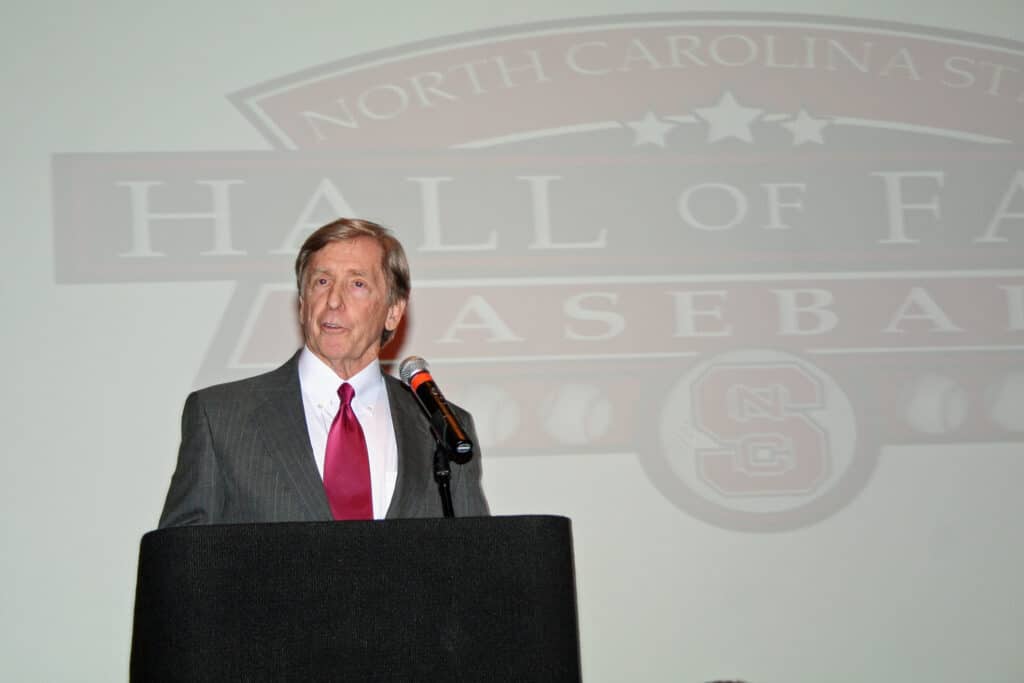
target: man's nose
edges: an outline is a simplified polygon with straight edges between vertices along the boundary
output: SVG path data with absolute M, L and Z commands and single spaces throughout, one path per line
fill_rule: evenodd
M 342 286 L 339 284 L 335 284 L 329 290 L 327 302 L 329 308 L 333 309 L 342 308 L 344 305 L 344 300 Z

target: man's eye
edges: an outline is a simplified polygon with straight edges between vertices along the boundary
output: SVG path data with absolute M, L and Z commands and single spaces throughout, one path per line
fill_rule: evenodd
M 326 285 L 329 281 L 325 278 L 318 278 L 316 282 L 319 285 Z
M 365 282 L 360 280 L 357 280 L 353 282 L 353 286 L 357 288 L 363 288 L 367 287 Z

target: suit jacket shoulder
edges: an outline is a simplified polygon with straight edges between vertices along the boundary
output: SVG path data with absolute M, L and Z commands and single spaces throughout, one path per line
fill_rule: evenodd
M 305 420 L 298 374 L 298 353 L 276 370 L 250 378 L 205 388 L 188 395 L 182 417 L 182 434 L 177 466 L 172 478 L 160 523 L 161 527 L 187 524 L 326 520 L 331 518 L 313 455 Z

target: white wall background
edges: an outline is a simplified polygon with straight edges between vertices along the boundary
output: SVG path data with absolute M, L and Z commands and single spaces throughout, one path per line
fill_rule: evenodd
M 496 3 L 444 0 L 432 3 L 244 2 L 149 4 L 103 0 L 91 3 L 45 2 L 0 8 L 3 162 L 0 168 L 4 380 L 0 400 L 5 448 L 0 463 L 3 558 L 0 562 L 0 678 L 12 681 L 106 681 L 126 679 L 138 541 L 156 522 L 175 459 L 181 403 L 194 386 L 234 290 L 231 280 L 189 281 L 58 282 L 54 236 L 61 230 L 83 231 L 85 241 L 124 232 L 124 224 L 57 225 L 54 208 L 69 200 L 54 189 L 55 154 L 266 151 L 270 145 L 225 96 L 266 81 L 382 48 L 523 23 L 641 12 L 779 12 L 905 23 L 1024 41 L 1024 11 L 1017 0 L 949 4 L 778 0 L 774 3 L 625 0 Z M 583 661 L 586 681 L 697 681 L 737 676 L 752 681 L 1024 681 L 1024 657 L 1019 652 L 1022 572 L 1019 486 L 1024 474 L 1021 431 L 954 433 L 973 404 L 941 381 L 918 389 L 917 397 L 951 421 L 891 443 L 883 427 L 857 426 L 878 463 L 865 484 L 834 509 L 786 529 L 759 528 L 757 513 L 796 502 L 750 503 L 746 531 L 694 514 L 665 493 L 628 447 L 586 449 L 587 443 L 537 446 L 524 455 L 496 442 L 486 462 L 486 487 L 496 514 L 551 513 L 574 519 Z M 1024 333 L 1012 323 L 1012 295 L 1010 304 L 975 303 L 980 328 L 995 320 L 991 332 L 972 335 L 971 352 L 921 349 L 911 361 L 929 367 L 967 367 L 965 377 L 980 376 L 1012 397 L 1024 365 Z M 1012 198 L 1004 213 L 1021 212 L 1022 196 L 1009 193 L 1013 168 L 1022 169 L 1024 102 L 993 96 L 989 109 L 1018 135 L 996 153 L 964 143 L 952 171 L 980 177 L 978 188 L 948 189 L 952 216 L 976 189 L 985 199 L 970 231 L 978 235 L 1003 196 Z M 1018 286 L 1024 261 L 1019 219 L 1007 218 L 1004 242 L 981 254 L 961 246 L 954 220 L 946 228 L 953 261 L 897 260 L 900 273 L 997 272 L 1004 286 Z M 659 416 L 629 422 L 643 448 L 656 447 Z M 433 366 L 440 381 L 486 351 L 475 350 Z M 665 314 L 626 302 L 617 309 L 630 319 L 654 324 Z M 926 147 L 910 141 L 906 168 L 934 168 Z M 452 399 L 485 416 L 468 384 L 455 381 Z M 886 422 L 889 396 L 868 393 L 867 414 Z M 432 342 L 414 328 L 404 352 L 431 356 Z M 574 358 L 564 364 L 541 358 L 544 372 L 573 380 Z M 682 260 L 675 270 L 658 263 L 655 274 L 683 276 L 702 267 Z M 610 374 L 633 372 L 624 351 L 607 359 Z M 852 367 L 874 373 L 882 359 L 853 356 Z M 1010 400 L 1004 424 L 1020 426 L 1022 404 Z M 918 300 L 910 311 L 934 327 L 937 315 Z M 761 147 L 712 149 L 770 160 Z M 594 272 L 616 275 L 619 262 L 607 254 Z M 833 267 L 834 272 L 886 269 L 876 262 Z M 1007 70 L 1006 83 L 1024 94 L 1024 78 Z M 861 210 L 840 192 L 832 209 Z M 520 278 L 552 276 L 540 266 L 517 273 Z M 716 350 L 705 346 L 688 364 L 714 358 Z M 739 235 L 726 245 L 740 255 L 749 247 Z M 607 422 L 598 415 L 598 431 L 626 417 L 613 411 Z M 1007 63 L 1021 64 L 1021 53 L 1005 46 Z M 651 221 L 647 240 L 669 227 Z M 840 255 L 846 247 L 827 242 L 820 249 Z M 645 196 L 641 181 L 620 191 Z M 569 411 L 587 407 L 582 398 L 568 400 Z M 525 314 L 544 302 L 524 297 Z M 481 375 L 504 366 L 477 362 Z M 915 409 L 897 399 L 891 404 L 911 415 Z M 884 357 L 898 371 L 900 353 Z M 674 386 L 681 368 L 657 390 Z M 853 104 L 876 95 L 853 92 Z M 455 260 L 455 275 L 473 271 Z M 275 283 L 290 279 L 286 263 Z

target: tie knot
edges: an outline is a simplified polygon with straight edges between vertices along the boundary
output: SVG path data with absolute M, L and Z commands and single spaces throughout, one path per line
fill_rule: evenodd
M 338 390 L 338 395 L 343 406 L 350 405 L 355 393 L 354 388 L 347 382 L 341 385 Z

